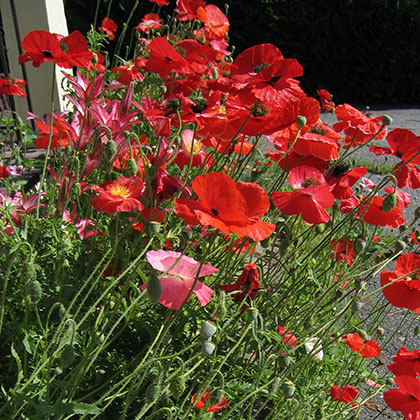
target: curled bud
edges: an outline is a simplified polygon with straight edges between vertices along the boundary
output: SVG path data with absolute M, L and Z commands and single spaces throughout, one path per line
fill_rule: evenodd
M 180 398 L 185 391 L 186 389 L 186 380 L 184 375 L 175 375 L 170 381 L 169 385 L 169 389 L 172 395 L 176 398 Z
M 66 344 L 68 345 L 65 345 L 60 357 L 60 362 L 62 367 L 65 368 L 69 367 L 72 363 L 75 357 L 74 346 L 70 344 Z
M 364 236 L 360 234 L 359 238 L 358 236 L 354 242 L 353 247 L 355 255 L 357 255 L 363 253 L 366 248 L 366 241 Z
M 385 126 L 391 125 L 393 121 L 392 117 L 386 114 L 385 113 L 382 117 L 382 124 Z
M 383 212 L 387 213 L 395 208 L 397 200 L 397 197 L 395 192 L 393 192 L 385 197 L 383 201 L 382 208 Z
M 137 163 L 134 158 L 129 158 L 127 162 L 127 171 L 130 177 L 131 176 L 136 176 L 138 171 Z
M 41 300 L 43 292 L 42 287 L 39 281 L 37 280 L 33 280 L 29 282 L 28 287 L 28 291 L 30 299 L 33 304 L 37 304 Z
M 110 160 L 114 157 L 117 152 L 117 149 L 116 144 L 114 140 L 108 140 L 108 141 L 105 146 L 105 150 L 107 155 Z

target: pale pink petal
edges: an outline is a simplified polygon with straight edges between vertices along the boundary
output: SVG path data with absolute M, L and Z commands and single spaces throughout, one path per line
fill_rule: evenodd
M 210 300 L 211 295 L 213 294 L 213 290 L 209 287 L 203 283 L 199 281 L 198 280 L 194 288 L 194 292 L 198 299 L 201 305 L 204 306 L 208 304 Z

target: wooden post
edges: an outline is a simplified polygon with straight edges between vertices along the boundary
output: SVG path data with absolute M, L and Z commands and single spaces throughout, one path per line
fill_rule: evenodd
M 54 89 L 54 111 L 63 111 L 66 104 L 61 86 L 63 77 L 61 68 L 55 67 L 56 81 L 53 88 L 52 84 L 54 67 L 54 63 L 42 63 L 37 69 L 29 62 L 24 64 L 26 72 L 24 72 L 18 62 L 20 43 L 24 36 L 32 30 L 44 30 L 66 36 L 68 32 L 64 9 L 63 0 L 0 0 L 0 8 L 2 21 L 5 34 L 5 40 L 10 76 L 25 79 L 24 74 L 25 73 L 28 84 L 32 106 L 32 111 L 39 116 L 42 117 L 50 111 L 52 89 Z M 25 122 L 30 107 L 26 98 L 15 97 L 16 111 Z

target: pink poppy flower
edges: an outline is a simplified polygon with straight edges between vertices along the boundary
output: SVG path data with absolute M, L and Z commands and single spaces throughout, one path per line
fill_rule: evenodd
M 196 277 L 201 277 L 212 274 L 220 270 L 209 265 L 199 263 L 199 262 L 178 252 L 159 250 L 157 251 L 150 251 L 146 253 L 146 258 L 155 270 L 166 273 L 160 278 L 161 290 L 161 295 L 159 301 L 162 305 L 175 310 L 179 309 L 182 304 L 187 297 L 194 283 Z M 203 307 L 209 303 L 213 290 L 197 279 L 193 292 L 197 297 Z M 141 289 L 146 288 L 147 284 L 144 284 Z

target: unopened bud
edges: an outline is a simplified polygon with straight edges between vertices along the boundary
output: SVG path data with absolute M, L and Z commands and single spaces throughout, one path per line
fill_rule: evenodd
M 370 336 L 367 333 L 367 332 L 361 329 L 359 329 L 358 332 L 361 337 L 366 341 L 369 341 L 370 340 Z
M 356 313 L 362 308 L 363 304 L 362 302 L 358 301 L 354 301 L 351 306 L 351 311 L 354 315 Z
M 28 291 L 30 299 L 33 304 L 37 304 L 41 300 L 43 292 L 42 287 L 39 281 L 37 280 L 33 280 L 29 282 L 28 287 Z
M 385 197 L 383 201 L 382 208 L 383 212 L 387 213 L 395 208 L 397 200 L 396 193 L 394 192 Z
M 294 383 L 290 381 L 287 381 L 283 383 L 281 387 L 283 392 L 284 397 L 287 399 L 292 397 L 296 389 L 295 385 Z
M 283 356 L 279 357 L 279 363 L 280 367 L 284 368 L 289 367 L 292 361 L 292 357 L 288 355 Z
M 186 380 L 184 375 L 175 375 L 170 381 L 169 385 L 169 389 L 172 395 L 176 398 L 180 398 L 185 391 L 186 387 Z
M 305 116 L 301 116 L 299 115 L 296 119 L 296 123 L 299 128 L 300 129 L 304 127 L 307 121 L 306 117 Z
M 216 325 L 213 323 L 209 321 L 204 321 L 200 329 L 200 337 L 205 340 L 211 337 L 216 333 L 217 329 Z
M 416 220 L 420 219 L 420 207 L 417 207 L 414 212 L 414 215 Z
M 109 159 L 112 159 L 115 155 L 117 153 L 117 149 L 116 144 L 114 140 L 108 140 L 108 141 L 105 146 L 105 150 L 107 155 Z
M 214 343 L 208 340 L 202 342 L 202 354 L 207 357 L 211 356 L 215 349 L 215 347 Z
M 147 284 L 147 288 L 146 288 L 150 301 L 154 304 L 158 303 L 160 298 L 162 289 L 160 281 L 158 277 L 154 275 L 152 275 Z
M 384 126 L 386 126 L 391 125 L 393 121 L 392 117 L 386 114 L 385 113 L 382 117 L 382 122 Z
M 258 313 L 259 313 L 258 309 L 254 308 L 249 308 L 248 310 L 248 314 L 251 321 L 256 321 L 258 317 Z
M 407 246 L 405 242 L 401 240 L 398 240 L 395 244 L 395 253 L 397 253 L 403 251 L 406 247 Z
M 414 335 L 417 336 L 420 334 L 420 325 L 417 325 L 414 329 Z
M 127 171 L 130 177 L 131 176 L 136 176 L 138 171 L 137 163 L 134 158 L 129 158 L 127 162 Z
M 360 235 L 354 242 L 353 247 L 355 255 L 361 254 L 365 249 L 366 247 L 366 241 L 364 237 L 364 236 Z
M 62 367 L 65 368 L 69 367 L 72 363 L 75 357 L 74 346 L 70 344 L 66 344 L 61 354 L 60 358 L 60 362 Z

